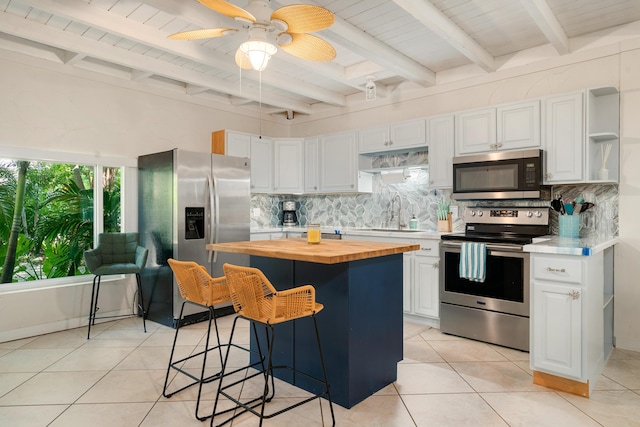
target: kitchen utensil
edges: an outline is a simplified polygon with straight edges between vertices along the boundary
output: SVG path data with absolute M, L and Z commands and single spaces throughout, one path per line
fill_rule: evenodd
M 566 214 L 568 215 L 572 215 L 574 211 L 574 208 L 572 204 L 570 203 L 564 203 L 564 209 Z
M 586 203 L 583 203 L 580 211 L 581 213 L 586 211 L 586 210 L 590 209 L 595 206 L 594 203 L 588 202 L 584 202 Z
M 581 213 L 582 209 L 582 204 L 578 203 L 577 202 L 573 208 L 573 215 L 577 215 Z
M 576 197 L 575 202 L 577 204 L 583 204 L 585 200 L 584 199 L 582 196 L 583 195 L 578 195 L 580 196 Z
M 560 213 L 561 211 L 561 204 L 560 200 L 556 199 L 552 200 L 551 201 L 551 206 L 555 211 Z

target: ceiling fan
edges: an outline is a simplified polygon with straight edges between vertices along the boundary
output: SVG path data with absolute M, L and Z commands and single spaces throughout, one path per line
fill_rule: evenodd
M 313 61 L 332 61 L 336 55 L 335 49 L 327 42 L 318 37 L 307 33 L 325 29 L 332 25 L 335 19 L 332 12 L 319 6 L 302 4 L 285 6 L 273 11 L 269 5 L 271 0 L 250 0 L 246 10 L 223 0 L 197 0 L 203 5 L 221 14 L 232 18 L 241 23 L 244 30 L 248 30 L 249 35 L 248 40 L 241 44 L 235 55 L 235 60 L 238 66 L 244 69 L 264 70 L 269 60 L 277 51 L 277 46 L 297 57 Z M 240 31 L 235 28 L 211 28 L 179 32 L 167 37 L 176 40 L 190 40 L 219 37 Z

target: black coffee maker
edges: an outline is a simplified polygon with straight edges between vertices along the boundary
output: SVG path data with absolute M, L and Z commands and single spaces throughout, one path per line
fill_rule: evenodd
M 296 201 L 282 201 L 282 226 L 294 226 L 298 225 L 297 215 L 296 210 Z

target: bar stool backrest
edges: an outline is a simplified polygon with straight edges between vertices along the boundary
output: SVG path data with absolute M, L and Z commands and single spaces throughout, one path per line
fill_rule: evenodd
M 169 257 L 168 262 L 175 276 L 179 291 L 183 299 L 200 305 L 211 306 L 230 300 L 229 290 L 224 277 L 220 278 L 212 278 L 208 273 L 205 267 L 191 261 L 178 261 Z

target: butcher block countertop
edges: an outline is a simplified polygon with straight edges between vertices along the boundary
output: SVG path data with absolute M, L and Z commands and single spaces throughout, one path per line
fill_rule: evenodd
M 245 254 L 273 258 L 327 264 L 334 264 L 401 253 L 420 249 L 420 245 L 414 244 L 407 244 L 323 239 L 320 244 L 308 244 L 306 238 L 291 238 L 287 239 L 247 241 L 212 244 L 205 245 L 207 250 Z

